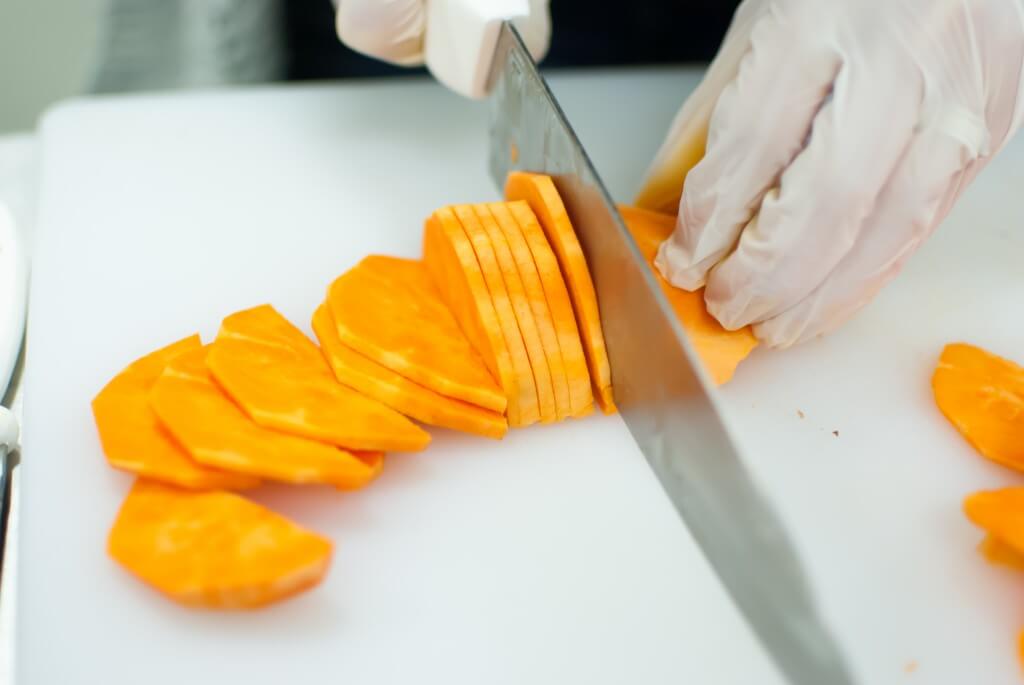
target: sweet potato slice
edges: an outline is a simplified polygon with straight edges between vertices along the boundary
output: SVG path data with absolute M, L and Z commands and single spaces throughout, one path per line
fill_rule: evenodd
M 964 500 L 964 511 L 968 519 L 988 534 L 1009 552 L 1018 555 L 1024 555 L 1024 487 L 1007 487 L 1002 489 L 976 492 Z M 1001 550 L 1000 556 L 1006 556 Z
M 558 420 L 572 416 L 568 382 L 551 311 L 548 305 L 538 270 L 522 230 L 510 211 L 506 203 L 492 203 L 488 206 L 507 242 L 517 270 L 522 281 L 526 298 L 531 309 L 541 345 L 548 365 L 556 416 Z
M 472 207 L 489 240 L 499 267 L 531 368 L 536 389 L 540 420 L 544 423 L 551 423 L 557 420 L 551 373 L 525 287 L 517 267 L 508 242 L 497 221 L 486 204 L 479 204 Z
M 1002 540 L 989 534 L 982 541 L 979 545 L 979 551 L 990 563 L 1007 567 L 1019 571 L 1024 571 L 1024 553 L 1018 551 Z
M 335 280 L 328 291 L 328 306 L 337 325 L 338 335 L 344 344 L 392 371 L 438 393 L 498 412 L 504 412 L 507 404 L 505 394 L 443 300 L 422 261 L 370 255 L 352 269 Z
M 461 327 L 501 386 L 507 401 L 507 414 L 510 425 L 518 425 L 520 420 L 518 403 L 511 400 L 519 395 L 517 378 L 495 309 L 471 244 L 451 208 L 445 207 L 434 212 L 425 222 L 423 252 L 425 265 L 439 291 Z
M 986 458 L 1015 470 L 1024 471 L 1024 367 L 968 344 L 956 343 L 944 347 L 932 378 L 932 385 L 936 403 L 941 411 L 965 438 Z
M 160 421 L 196 462 L 207 465 L 287 483 L 327 483 L 343 489 L 357 489 L 372 481 L 380 471 L 382 463 L 378 456 L 357 455 L 323 442 L 286 434 L 257 425 L 215 384 L 206 367 L 207 347 L 177 357 L 169 363 L 151 391 L 150 401 Z
M 247 319 L 244 324 L 238 323 L 239 314 L 227 317 L 223 328 L 237 333 L 222 331 L 210 347 L 206 363 L 211 374 L 228 395 L 260 426 L 357 450 L 416 451 L 426 448 L 430 435 L 398 412 L 339 383 L 315 344 L 270 306 L 264 305 L 241 313 Z
M 102 447 L 110 466 L 145 477 L 192 489 L 241 489 L 254 486 L 259 482 L 258 478 L 203 466 L 193 461 L 160 424 L 149 403 L 149 392 L 169 361 L 181 354 L 202 348 L 199 336 L 193 335 L 151 353 L 135 361 L 107 383 L 93 400 L 92 407 Z
M 725 330 L 718 321 L 708 313 L 704 302 L 703 291 L 689 292 L 672 286 L 653 265 L 660 244 L 670 237 L 676 225 L 676 217 L 669 215 L 628 206 L 620 205 L 619 210 L 641 252 L 648 263 L 674 311 L 713 380 L 718 384 L 723 384 L 730 380 L 739 364 L 758 344 L 750 326 L 733 331 Z
M 516 377 L 517 396 L 509 398 L 509 403 L 518 406 L 518 421 L 510 421 L 511 425 L 518 427 L 527 426 L 537 422 L 540 417 L 538 394 L 527 352 L 499 266 L 488 236 L 471 205 L 457 205 L 452 208 L 472 247 L 489 293 L 510 357 Z
M 571 415 L 577 417 L 585 416 L 592 411 L 594 402 L 589 371 L 571 300 L 556 257 L 535 215 L 525 201 L 511 201 L 504 204 L 509 210 L 523 234 L 538 272 L 555 329 L 567 381 Z
M 507 422 L 503 415 L 465 402 L 436 393 L 375 362 L 345 345 L 338 336 L 333 318 L 327 306 L 323 304 L 317 308 L 312 319 L 312 327 L 319 340 L 323 353 L 329 362 L 338 381 L 367 395 L 418 421 L 428 424 L 497 439 L 503 437 L 507 431 Z
M 218 609 L 252 609 L 278 601 L 313 587 L 322 579 L 330 564 L 333 549 L 330 541 L 247 499 L 225 492 L 195 492 L 138 479 L 122 505 L 108 537 L 108 554 L 137 577 L 175 601 L 188 606 Z
M 585 257 L 566 210 L 552 179 L 546 175 L 512 171 L 507 178 L 505 189 L 506 200 L 525 200 L 537 217 L 556 255 L 571 298 L 588 363 L 595 396 L 600 407 L 607 414 L 615 411 L 611 379 L 611 370 L 607 355 L 596 294 Z

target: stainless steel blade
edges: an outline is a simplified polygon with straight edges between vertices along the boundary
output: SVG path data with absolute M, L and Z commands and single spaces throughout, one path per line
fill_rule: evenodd
M 671 501 L 750 625 L 789 681 L 801 685 L 845 685 L 853 683 L 847 665 L 821 617 L 794 548 L 775 512 L 751 479 L 721 419 L 708 377 L 662 292 L 625 227 L 609 195 L 514 28 L 507 22 L 502 30 L 490 74 L 490 172 L 500 188 L 510 170 L 523 169 L 552 175 L 570 214 L 595 281 L 618 407 L 627 425 Z

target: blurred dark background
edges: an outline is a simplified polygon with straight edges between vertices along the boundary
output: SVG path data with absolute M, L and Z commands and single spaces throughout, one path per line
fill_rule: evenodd
M 600 3 L 584 0 L 551 0 L 553 34 L 551 48 L 542 65 L 550 67 L 599 66 L 696 62 L 707 62 L 714 56 L 739 0 L 636 0 L 631 3 L 618 3 L 614 12 L 601 8 Z M 342 45 L 335 34 L 334 8 L 330 0 L 290 0 L 284 3 L 287 28 L 287 79 L 294 80 L 371 77 L 411 73 L 407 70 L 381 63 L 356 53 Z

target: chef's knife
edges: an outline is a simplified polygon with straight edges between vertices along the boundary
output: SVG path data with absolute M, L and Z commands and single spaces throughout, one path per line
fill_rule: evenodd
M 797 685 L 845 685 L 854 683 L 843 658 L 819 613 L 795 550 L 778 516 L 752 481 L 725 428 L 708 377 L 661 290 L 624 225 L 603 184 L 512 24 L 502 23 L 488 77 L 490 124 L 490 172 L 501 189 L 510 170 L 519 169 L 552 175 L 577 232 L 595 282 L 618 408 L 628 427 L 673 504 L 747 621 L 787 678 Z

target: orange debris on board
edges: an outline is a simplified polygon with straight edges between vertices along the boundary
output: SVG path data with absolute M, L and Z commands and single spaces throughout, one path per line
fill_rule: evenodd
M 588 363 L 595 397 L 604 413 L 613 413 L 615 409 L 612 388 L 610 364 L 607 355 L 597 299 L 587 262 L 567 212 L 551 177 L 545 175 L 522 172 L 511 172 L 507 179 L 505 189 L 506 200 L 525 200 L 537 217 L 557 258 L 571 298 Z
M 358 489 L 371 481 L 381 472 L 382 460 L 376 456 L 357 455 L 326 443 L 280 432 L 256 424 L 214 382 L 206 367 L 207 348 L 202 348 L 176 357 L 168 365 L 154 386 L 150 397 L 152 406 L 161 421 L 195 461 L 210 466 L 288 483 L 327 483 L 343 489 Z
M 524 427 L 537 422 L 540 418 L 538 394 L 529 358 L 499 266 L 488 236 L 471 205 L 455 205 L 453 210 L 474 252 L 497 318 L 498 323 L 505 341 L 516 378 L 517 395 L 509 397 L 509 403 L 517 407 L 517 418 L 510 417 L 510 425 L 517 427 Z
M 210 348 L 206 363 L 215 380 L 238 405 L 258 424 L 275 430 L 326 442 L 349 449 L 379 451 L 417 451 L 425 448 L 431 439 L 427 433 L 399 413 L 383 404 L 339 383 L 315 344 L 268 304 L 226 317 L 222 331 Z
M 345 345 L 386 368 L 439 394 L 480 406 L 499 413 L 506 411 L 507 401 L 504 392 L 491 374 L 484 359 L 461 329 L 450 309 L 446 306 L 425 267 L 421 261 L 370 255 L 333 282 L 329 289 L 327 301 L 340 339 Z
M 512 400 L 519 395 L 517 375 L 482 272 L 470 242 L 452 209 L 446 206 L 434 212 L 425 222 L 423 244 L 423 258 L 426 268 L 439 292 L 465 334 L 482 357 L 493 377 L 498 380 L 507 401 L 507 414 L 510 425 L 520 425 L 519 403 Z
M 102 447 L 108 461 L 113 467 L 149 478 L 188 488 L 201 489 L 243 489 L 258 484 L 259 478 L 200 465 L 191 459 L 160 424 L 149 403 L 149 392 L 169 361 L 182 354 L 202 347 L 199 335 L 193 335 L 155 351 L 135 361 L 108 382 L 92 401 L 92 408 Z
M 108 537 L 108 552 L 112 558 L 143 581 L 179 603 L 190 606 L 223 609 L 245 609 L 261 607 L 299 593 L 319 583 L 329 566 L 333 549 L 330 541 L 247 499 L 227 492 L 196 492 L 138 479 L 123 503 Z
M 594 398 L 588 365 L 570 296 L 555 254 L 536 216 L 525 201 L 512 201 L 504 203 L 521 230 L 537 269 L 546 301 L 549 307 L 566 376 L 571 415 L 577 417 L 587 415 L 593 410 Z
M 995 462 L 1019 471 L 1024 470 L 1024 368 L 975 346 L 962 343 L 956 343 L 945 346 L 932 377 L 932 386 L 936 403 L 940 410 L 965 438 L 985 457 Z
M 533 375 L 541 423 L 553 423 L 557 418 L 551 372 L 525 286 L 507 239 L 496 218 L 487 205 L 479 204 L 472 207 L 489 240 L 506 288 Z
M 757 340 L 749 326 L 733 331 L 725 330 L 717 320 L 708 313 L 704 302 L 703 291 L 690 292 L 674 287 L 665 279 L 653 264 L 660 244 L 670 237 L 675 228 L 676 220 L 674 216 L 619 204 L 619 210 L 640 251 L 648 263 L 674 311 L 713 380 L 720 385 L 731 379 L 738 365 L 757 345 Z
M 312 327 L 320 342 L 321 348 L 333 369 L 338 381 L 367 395 L 418 421 L 428 424 L 497 439 L 505 436 L 508 426 L 503 415 L 463 401 L 442 395 L 416 383 L 362 355 L 343 343 L 338 336 L 331 312 L 325 304 L 317 308 L 312 319 Z
M 490 203 L 488 207 L 507 243 L 523 285 L 524 293 L 531 310 L 539 339 L 548 367 L 551 383 L 556 419 L 560 420 L 573 415 L 569 393 L 569 386 L 551 310 L 548 304 L 539 272 L 522 229 L 510 210 L 508 203 Z M 524 205 L 527 212 L 529 207 Z

